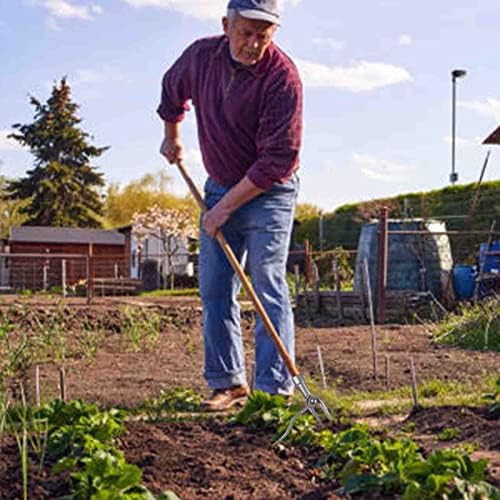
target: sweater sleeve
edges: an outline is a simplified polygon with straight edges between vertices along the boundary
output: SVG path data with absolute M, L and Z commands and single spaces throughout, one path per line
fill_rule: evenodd
M 161 91 L 161 101 L 156 111 L 162 119 L 167 122 L 176 123 L 182 121 L 185 115 L 185 112 L 189 110 L 188 100 L 192 98 L 191 72 L 196 54 L 196 42 L 188 47 L 172 66 L 167 71 L 163 77 Z
M 278 79 L 266 92 L 267 98 L 264 105 L 259 123 L 256 141 L 258 158 L 247 172 L 248 178 L 259 188 L 267 190 L 276 182 L 282 182 L 289 178 L 298 167 L 302 132 L 302 86 L 298 74 L 290 76 L 285 75 Z

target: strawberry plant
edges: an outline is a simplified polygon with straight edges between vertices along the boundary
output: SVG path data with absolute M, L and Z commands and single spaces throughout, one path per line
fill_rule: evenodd
M 395 440 L 389 439 L 382 441 L 371 435 L 366 426 L 355 426 L 349 430 L 336 434 L 326 431 L 318 434 L 317 442 L 326 450 L 321 462 L 327 476 L 340 479 L 343 493 L 352 494 L 367 492 L 375 492 L 382 495 L 400 495 L 407 500 L 415 500 L 453 498 L 477 498 L 461 496 L 458 484 L 473 491 L 475 487 L 489 489 L 494 492 L 494 487 L 484 483 L 486 464 L 485 460 L 472 461 L 469 456 L 456 450 L 435 451 L 425 459 L 420 452 L 417 444 L 409 440 Z
M 260 391 L 254 391 L 250 396 L 246 404 L 242 410 L 230 419 L 230 421 L 248 426 L 254 429 L 261 429 L 268 428 L 276 431 L 276 438 L 284 434 L 291 420 L 302 408 L 297 405 L 289 405 L 285 397 L 278 395 L 273 395 Z M 287 442 L 294 444 L 310 442 L 314 435 L 315 420 L 313 416 L 308 414 L 299 417 L 287 438 Z

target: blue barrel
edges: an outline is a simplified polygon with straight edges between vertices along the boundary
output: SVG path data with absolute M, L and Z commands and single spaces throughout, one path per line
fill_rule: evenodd
M 486 255 L 488 249 L 488 252 L 496 252 L 500 253 L 500 241 L 492 241 L 489 248 L 487 243 L 480 244 L 480 248 L 479 261 L 480 269 L 483 265 L 483 272 L 488 273 L 494 270 L 500 272 L 500 255 Z
M 453 282 L 456 296 L 458 300 L 470 299 L 473 297 L 475 285 L 475 270 L 473 266 L 465 265 L 455 265 L 453 271 Z

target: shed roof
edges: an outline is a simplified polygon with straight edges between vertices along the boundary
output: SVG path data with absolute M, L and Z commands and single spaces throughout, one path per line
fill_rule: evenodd
M 500 143 L 500 125 L 496 130 L 491 133 L 483 142 L 483 144 L 495 144 L 499 145 Z
M 20 227 L 11 227 L 10 230 L 9 242 L 51 243 L 84 244 L 91 243 L 105 245 L 125 245 L 125 236 L 117 231 L 109 230 L 57 227 L 35 226 L 22 226 Z

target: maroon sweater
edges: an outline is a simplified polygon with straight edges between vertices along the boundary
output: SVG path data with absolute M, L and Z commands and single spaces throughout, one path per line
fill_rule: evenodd
M 266 52 L 264 58 L 251 68 L 235 63 L 230 56 L 228 40 L 225 36 L 200 39 L 189 46 L 163 77 L 161 100 L 158 112 L 163 121 L 180 122 L 189 108 L 187 101 L 191 99 L 196 112 L 201 153 L 207 172 L 216 182 L 225 186 L 233 186 L 246 175 L 258 187 L 265 190 L 269 189 L 273 183 L 286 181 L 299 166 L 299 154 L 302 132 L 302 86 L 295 64 L 273 43 Z

